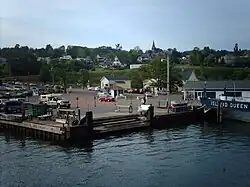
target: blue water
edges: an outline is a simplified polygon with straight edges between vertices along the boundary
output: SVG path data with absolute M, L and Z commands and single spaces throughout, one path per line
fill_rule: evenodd
M 14 137 L 10 137 L 4 133 L 0 134 L 0 187 L 7 187 L 72 187 L 76 186 L 93 187 L 152 187 L 175 186 L 195 187 L 228 186 L 241 187 L 250 186 L 250 131 L 247 125 L 231 124 L 224 127 L 216 127 L 192 125 L 187 127 L 149 132 L 133 133 L 118 137 L 113 137 L 106 139 L 97 140 L 89 144 L 76 147 L 69 146 L 63 147 L 39 141 Z

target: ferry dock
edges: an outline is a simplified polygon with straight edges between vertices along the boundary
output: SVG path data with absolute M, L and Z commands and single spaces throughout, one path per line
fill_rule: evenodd
M 176 111 L 167 111 L 166 109 L 156 108 L 150 104 L 144 107 L 148 108 L 142 112 L 138 112 L 130 113 L 130 110 L 126 111 L 118 111 L 106 113 L 93 113 L 92 111 L 88 111 L 82 116 L 79 108 L 71 109 L 48 109 L 46 113 L 32 116 L 24 110 L 21 114 L 8 114 L 0 113 L 0 129 L 9 131 L 39 139 L 49 141 L 63 142 L 68 141 L 76 141 L 89 140 L 114 134 L 128 132 L 138 131 L 143 129 L 164 128 L 181 124 L 186 124 L 203 119 L 204 111 L 203 107 L 189 109 L 185 107 Z

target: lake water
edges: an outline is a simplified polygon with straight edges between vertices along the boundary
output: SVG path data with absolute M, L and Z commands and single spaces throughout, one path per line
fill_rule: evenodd
M 148 187 L 179 186 L 192 187 L 231 186 L 238 187 L 250 186 L 250 124 L 231 124 L 227 123 L 222 127 L 214 127 L 203 125 L 191 125 L 187 127 L 180 128 L 128 134 L 120 137 L 113 137 L 106 139 L 97 140 L 87 145 L 80 147 L 63 147 L 49 144 L 45 142 L 40 142 L 35 140 L 12 137 L 2 133 L 0 135 L 0 187 L 73 187 L 77 186 L 92 187 Z

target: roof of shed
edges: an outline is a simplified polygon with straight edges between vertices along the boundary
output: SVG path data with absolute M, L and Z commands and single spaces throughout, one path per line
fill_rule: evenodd
M 191 75 L 194 70 L 192 69 L 186 69 L 181 72 L 180 73 L 182 80 L 184 80 L 184 81 L 189 79 Z
M 185 85 L 182 87 L 185 89 L 202 89 L 206 86 L 207 89 L 224 89 L 225 87 L 230 89 L 234 89 L 234 84 L 236 89 L 250 89 L 250 81 L 248 80 L 243 80 L 241 81 L 187 81 Z

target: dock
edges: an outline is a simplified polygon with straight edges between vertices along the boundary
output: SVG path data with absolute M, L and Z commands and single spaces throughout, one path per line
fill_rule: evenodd
M 145 129 L 164 128 L 193 121 L 202 120 L 204 111 L 202 107 L 195 109 L 177 112 L 169 112 L 165 109 L 157 109 L 151 105 L 143 112 L 132 113 L 127 111 L 119 112 L 116 111 L 107 113 L 96 114 L 91 111 L 87 111 L 82 117 L 81 114 L 80 109 L 58 109 L 57 112 L 52 112 L 38 116 L 27 116 L 24 111 L 20 114 L 6 114 L 0 113 L 0 129 L 8 130 L 20 133 L 26 136 L 31 136 L 35 138 L 50 141 L 64 142 L 65 141 L 77 141 L 90 140 L 118 133 L 131 132 Z

